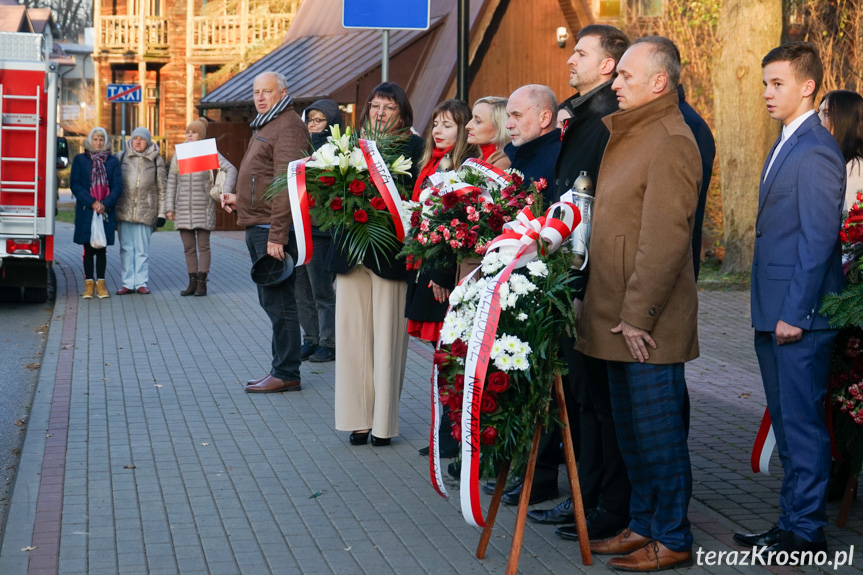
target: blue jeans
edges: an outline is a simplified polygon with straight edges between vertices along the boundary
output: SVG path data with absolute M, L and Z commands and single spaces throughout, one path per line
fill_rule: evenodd
M 671 550 L 680 552 L 690 550 L 693 540 L 687 515 L 692 489 L 692 478 L 687 438 L 688 402 L 683 363 L 659 365 L 607 361 L 613 415 L 619 444 L 632 486 L 630 505 L 630 529 L 636 533 L 657 540 Z
M 296 296 L 298 307 L 300 324 L 304 333 L 304 339 L 312 344 L 335 349 L 335 319 L 336 299 L 334 287 L 334 274 L 326 270 L 326 260 L 332 241 L 331 236 L 312 235 L 313 256 L 307 265 L 295 268 L 296 282 Z
M 260 305 L 271 320 L 273 333 L 272 338 L 272 366 L 270 374 L 279 379 L 288 381 L 301 379 L 300 368 L 301 363 L 300 359 L 301 339 L 297 307 L 294 291 L 295 285 L 295 275 L 293 272 L 288 279 L 276 286 L 268 287 L 257 286 L 258 297 Z M 269 230 L 255 226 L 246 227 L 246 241 L 252 263 L 267 253 Z M 284 250 L 296 261 L 296 244 L 292 242 Z
M 149 278 L 148 258 L 150 243 L 150 237 L 153 231 L 153 226 L 139 223 L 120 221 L 116 223 L 119 237 L 121 270 L 122 270 L 122 285 L 131 290 L 147 285 Z

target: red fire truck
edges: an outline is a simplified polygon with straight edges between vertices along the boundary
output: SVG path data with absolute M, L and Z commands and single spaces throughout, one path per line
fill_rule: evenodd
M 57 65 L 46 58 L 41 34 L 0 33 L 0 111 L 2 118 L 0 125 L 0 301 L 7 301 L 45 302 L 53 292 L 54 278 L 52 267 L 54 256 L 55 215 L 57 198 Z

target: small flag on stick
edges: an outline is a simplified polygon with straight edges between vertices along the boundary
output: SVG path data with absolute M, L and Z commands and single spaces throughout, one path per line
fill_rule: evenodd
M 179 172 L 182 175 L 210 170 L 219 168 L 219 163 L 216 143 L 215 139 L 211 138 L 205 140 L 180 144 L 176 145 L 176 154 L 178 162 Z

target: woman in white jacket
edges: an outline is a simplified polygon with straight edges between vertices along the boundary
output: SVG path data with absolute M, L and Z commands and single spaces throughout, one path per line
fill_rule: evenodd
M 196 172 L 184 175 L 179 173 L 176 155 L 171 162 L 168 176 L 166 218 L 175 222 L 175 228 L 180 231 L 189 278 L 189 286 L 179 293 L 183 296 L 207 296 L 207 283 L 211 259 L 210 240 L 210 232 L 216 228 L 216 203 L 219 199 L 219 190 L 213 188 L 218 174 L 213 171 Z M 224 172 L 224 182 L 221 192 L 228 193 L 233 191 L 237 178 L 237 169 L 219 153 L 219 172 Z M 186 130 L 186 142 L 193 142 L 205 139 L 208 121 L 204 118 L 198 118 L 189 124 Z

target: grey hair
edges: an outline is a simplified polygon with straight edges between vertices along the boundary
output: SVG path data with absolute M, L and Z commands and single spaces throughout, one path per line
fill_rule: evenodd
M 107 132 L 104 128 L 100 127 L 94 127 L 90 132 L 84 143 L 84 149 L 89 151 L 93 151 L 92 144 L 92 138 L 95 133 L 101 133 L 105 140 L 102 150 L 111 150 L 111 140 Z
M 530 84 L 521 87 L 516 90 L 525 90 L 531 103 L 539 114 L 547 110 L 551 112 L 553 117 L 557 117 L 558 103 L 555 95 L 552 89 L 548 86 L 537 84 Z
M 647 36 L 636 39 L 631 46 L 644 43 L 649 45 L 652 50 L 650 61 L 651 65 L 650 75 L 662 72 L 666 74 L 669 88 L 673 90 L 677 88 L 680 80 L 681 68 L 681 60 L 680 53 L 673 41 L 665 37 L 659 36 Z
M 256 76 L 253 83 L 259 79 L 265 76 L 271 76 L 275 79 L 280 90 L 286 90 L 288 86 L 287 85 L 287 80 L 284 74 L 277 71 L 272 70 L 270 71 L 266 71 L 261 73 Z

